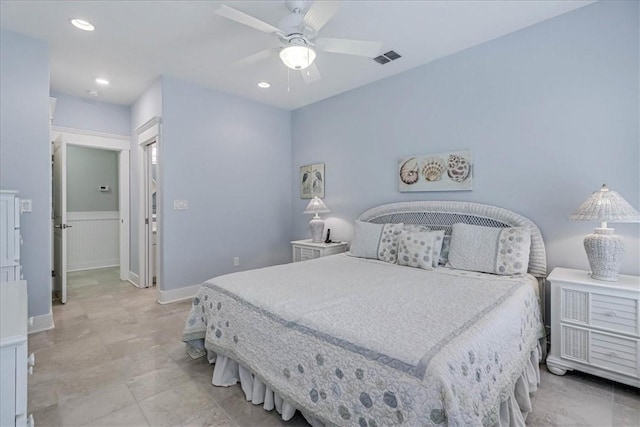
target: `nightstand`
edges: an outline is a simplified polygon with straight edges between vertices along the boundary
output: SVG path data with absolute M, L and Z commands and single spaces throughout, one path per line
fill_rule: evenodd
M 559 268 L 555 268 L 548 277 L 551 288 L 551 351 L 546 361 L 549 371 L 557 375 L 564 375 L 567 370 L 578 370 L 640 388 L 640 276 L 619 275 L 618 282 L 608 282 L 592 279 L 586 271 Z
M 304 240 L 292 241 L 293 262 L 303 261 L 307 260 L 340 253 L 345 252 L 347 248 L 347 242 L 331 243 L 315 243 L 310 239 Z

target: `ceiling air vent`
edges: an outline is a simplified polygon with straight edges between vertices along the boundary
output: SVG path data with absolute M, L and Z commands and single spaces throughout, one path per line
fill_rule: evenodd
M 375 59 L 373 60 L 382 65 L 402 57 L 398 53 L 392 50 L 389 51 L 379 56 L 374 58 Z

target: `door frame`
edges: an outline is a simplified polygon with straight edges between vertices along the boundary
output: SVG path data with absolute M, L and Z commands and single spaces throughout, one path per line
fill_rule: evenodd
M 135 130 L 134 135 L 138 158 L 138 249 L 139 271 L 139 287 L 144 288 L 153 286 L 153 275 L 148 275 L 149 267 L 148 257 L 152 254 L 151 242 L 152 236 L 146 232 L 151 229 L 151 224 L 144 223 L 147 218 L 145 214 L 147 206 L 146 187 L 148 178 L 146 173 L 147 167 L 147 146 L 156 143 L 157 169 L 156 186 L 157 184 L 156 199 L 157 210 L 156 215 L 156 255 L 153 261 L 155 265 L 156 287 L 157 291 L 162 288 L 162 225 L 162 194 L 160 190 L 162 186 L 161 157 L 161 118 L 156 116 L 152 118 Z
M 103 133 L 79 129 L 52 126 L 52 136 L 53 140 L 62 135 L 67 146 L 71 145 L 91 148 L 95 148 L 118 152 L 119 215 L 120 219 L 119 224 L 119 272 L 120 280 L 129 281 L 130 257 L 130 203 L 129 199 L 130 187 L 130 154 L 131 140 L 130 136 Z

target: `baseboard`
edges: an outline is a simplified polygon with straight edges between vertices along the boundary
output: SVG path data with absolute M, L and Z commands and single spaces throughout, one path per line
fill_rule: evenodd
M 115 267 L 119 266 L 119 259 L 112 259 L 110 260 L 103 260 L 80 263 L 72 265 L 68 265 L 67 273 L 68 272 L 83 271 L 97 269 Z
M 53 329 L 55 326 L 53 320 L 52 311 L 48 314 L 39 316 L 33 316 L 33 323 L 28 326 L 28 334 L 31 334 L 48 330 Z
M 130 271 L 129 270 L 129 274 L 128 281 L 137 287 L 140 287 L 139 283 L 140 283 L 138 275 Z
M 194 285 L 166 291 L 160 290 L 158 292 L 159 296 L 158 299 L 158 303 L 162 304 L 166 304 L 171 303 L 182 301 L 193 298 L 196 294 L 201 285 Z

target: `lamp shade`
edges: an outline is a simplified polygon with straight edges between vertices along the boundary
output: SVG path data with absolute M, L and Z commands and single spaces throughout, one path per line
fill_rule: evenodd
M 580 206 L 570 217 L 571 220 L 583 220 L 613 222 L 640 222 L 640 213 L 634 208 L 621 196 L 617 192 L 610 190 L 604 183 L 602 188 L 594 193 L 586 200 Z
M 288 68 L 296 70 L 301 70 L 310 66 L 314 61 L 316 57 L 316 52 L 311 47 L 304 45 L 291 45 L 281 50 L 279 54 L 281 60 Z
M 303 213 L 306 214 L 314 214 L 329 213 L 330 211 L 321 199 L 316 196 L 311 199 Z

